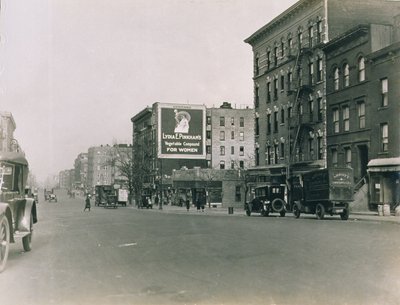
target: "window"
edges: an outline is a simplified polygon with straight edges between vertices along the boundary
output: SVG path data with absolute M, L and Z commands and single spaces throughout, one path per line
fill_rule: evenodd
M 323 105 L 322 98 L 318 98 L 317 102 L 318 101 L 317 105 L 318 103 L 318 121 L 322 121 L 323 119 Z
M 289 120 L 292 116 L 292 107 L 288 107 L 287 116 Z
M 244 156 L 244 146 L 240 146 L 239 150 L 239 154 L 240 156 Z
M 343 69 L 344 77 L 344 82 L 343 80 L 344 87 L 348 87 L 350 84 L 349 65 L 347 64 L 345 64 Z
M 301 48 L 302 46 L 303 35 L 301 31 L 298 33 L 298 47 Z
M 343 130 L 345 131 L 349 131 L 350 129 L 350 117 L 349 108 L 348 106 L 344 106 L 342 109 L 343 121 Z
M 321 43 L 323 41 L 322 36 L 322 21 L 320 20 L 318 21 L 317 22 L 317 43 Z
M 271 100 L 271 84 L 269 81 L 267 84 L 267 102 L 270 102 Z
M 281 124 L 284 124 L 285 122 L 285 113 L 284 109 L 281 109 L 281 113 L 280 111 L 281 115 L 280 116 Z
M 333 112 L 333 127 L 334 127 L 333 129 L 334 133 L 339 133 L 339 109 L 334 109 Z
M 276 143 L 274 146 L 274 160 L 275 162 L 273 163 L 278 164 L 279 162 L 279 151 L 278 146 Z
M 211 147 L 212 146 L 208 145 L 206 147 L 206 152 L 207 154 L 211 154 Z
M 365 128 L 365 104 L 362 100 L 362 102 L 359 102 L 357 106 L 358 108 L 358 112 L 359 128 L 361 129 Z
M 271 132 L 271 114 L 267 114 L 267 134 L 270 134 Z
M 285 83 L 284 79 L 284 75 L 281 75 L 280 80 L 280 86 L 281 84 L 280 88 L 282 92 L 284 89 Z
M 278 132 L 278 122 L 279 124 L 278 119 L 278 113 L 276 110 L 274 113 L 274 131 L 275 133 Z
M 278 64 L 278 47 L 275 47 L 274 50 L 274 65 L 277 66 Z
M 220 146 L 220 155 L 223 156 L 225 155 L 225 146 Z
M 339 90 L 339 69 L 337 68 L 335 68 L 334 73 L 334 89 L 335 91 Z
M 255 118 L 255 135 L 258 136 L 259 134 L 259 118 Z
M 220 169 L 225 169 L 225 161 L 221 160 L 220 163 Z
M 285 49 L 284 51 L 285 48 L 284 43 L 285 42 L 281 41 L 281 57 L 283 58 L 285 54 Z
M 272 164 L 271 163 L 271 147 L 269 146 L 268 145 L 266 153 L 267 157 L 267 158 L 266 160 L 268 165 Z
M 244 162 L 245 161 L 241 160 L 239 162 L 239 166 L 242 170 L 244 167 Z
M 344 149 L 345 153 L 345 162 L 347 167 L 351 167 L 351 148 L 346 148 Z
M 240 141 L 244 141 L 244 133 L 245 132 L 241 131 L 239 133 L 239 139 Z
M 224 131 L 220 131 L 220 140 L 223 141 L 225 140 L 225 132 Z
M 311 123 L 313 120 L 314 106 L 314 102 L 312 96 L 310 96 L 309 103 L 309 119 Z
M 220 117 L 220 126 L 225 126 L 225 117 Z
M 338 165 L 338 154 L 336 149 L 332 149 L 331 153 L 332 155 L 332 163 L 333 167 L 337 167 Z
M 207 125 L 211 125 L 211 117 L 209 116 L 208 115 L 206 119 L 207 121 Z
M 314 74 L 314 66 L 313 62 L 310 62 L 309 65 L 309 83 L 311 86 L 314 82 L 314 78 L 313 80 Z
M 235 138 L 235 132 L 233 131 L 231 131 L 231 139 L 234 140 Z
M 293 39 L 289 37 L 288 39 L 288 43 L 289 55 L 292 53 L 293 45 Z
M 244 127 L 244 117 L 240 117 L 240 121 L 239 123 L 240 125 L 238 126 L 243 127 Z
M 291 90 L 291 86 L 293 79 L 293 74 L 294 73 L 290 72 L 289 71 L 287 79 L 288 85 L 288 90 Z
M 234 155 L 235 151 L 234 146 L 231 146 L 231 155 Z
M 381 151 L 386 152 L 388 151 L 389 138 L 388 137 L 388 125 L 387 123 L 383 123 L 382 125 L 381 123 L 381 141 L 382 145 L 381 147 Z
M 282 143 L 279 145 L 281 146 L 280 149 L 280 157 L 283 158 L 285 157 L 285 145 L 286 144 Z
M 206 131 L 206 137 L 207 139 L 211 139 L 211 131 Z
M 274 99 L 277 100 L 278 98 L 278 80 L 276 77 L 274 80 Z
M 358 78 L 359 82 L 365 81 L 365 61 L 364 57 L 360 57 L 358 61 Z
M 381 106 L 384 107 L 388 106 L 388 80 L 387 78 L 383 78 L 382 80 L 381 78 Z
M 235 191 L 235 201 L 240 202 L 241 200 L 241 188 L 240 186 L 236 186 Z
M 323 141 L 322 137 L 318 137 L 317 140 L 317 146 L 318 156 L 318 160 L 322 160 L 323 158 Z
M 318 68 L 317 77 L 317 82 L 321 82 L 323 79 L 323 62 L 322 58 L 319 57 L 317 61 Z
M 255 59 L 255 63 L 254 70 L 255 75 L 258 75 L 259 73 L 259 60 L 258 55 Z
M 308 32 L 309 36 L 309 47 L 312 48 L 313 46 L 313 26 L 310 26 L 308 30 L 309 34 Z
M 310 137 L 308 140 L 309 144 L 308 142 L 309 148 L 309 154 L 310 158 L 312 158 L 314 154 L 314 139 Z
M 255 107 L 258 107 L 259 105 L 259 88 L 257 87 L 255 87 Z
M 234 117 L 231 117 L 231 126 L 234 126 L 235 125 L 235 121 Z
M 270 69 L 271 61 L 271 52 L 269 51 L 267 51 L 267 69 L 269 70 Z

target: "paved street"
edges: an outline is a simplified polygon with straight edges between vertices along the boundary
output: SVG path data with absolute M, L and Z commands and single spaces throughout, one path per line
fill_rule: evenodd
M 83 212 L 84 202 L 82 198 L 71 199 L 60 191 L 58 203 L 44 202 L 42 197 L 38 208 L 39 222 L 35 227 L 33 250 L 28 253 L 23 253 L 21 241 L 12 245 L 7 268 L 0 276 L 1 297 L 0 304 L 8 305 L 87 304 L 309 304 L 400 304 L 400 224 L 397 220 L 383 221 L 378 217 L 351 216 L 350 221 L 342 221 L 336 216 L 319 222 L 313 217 L 273 217 L 245 216 L 243 212 L 235 210 L 233 215 L 214 209 L 199 213 L 193 208 L 188 212 L 182 208 L 166 207 L 162 210 L 140 210 L 129 207 L 110 209 L 92 206 L 91 212 Z

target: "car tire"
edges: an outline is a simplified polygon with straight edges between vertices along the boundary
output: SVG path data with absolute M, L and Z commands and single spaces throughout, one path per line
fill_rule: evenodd
M 316 207 L 316 211 L 315 212 L 318 220 L 320 220 L 324 219 L 325 213 L 325 209 L 324 205 L 323 205 L 319 203 L 318 203 Z
M 341 220 L 348 220 L 349 216 L 349 209 L 347 208 L 345 208 L 342 213 L 340 213 Z
M 6 216 L 4 216 L 6 215 L 0 216 L 0 272 L 2 272 L 5 268 L 7 262 L 9 250 L 10 240 L 10 231 L 9 222 Z
M 29 227 L 30 234 L 23 237 L 22 240 L 24 252 L 25 251 L 27 252 L 31 250 L 31 245 L 33 234 L 33 216 L 31 213 L 30 220 L 30 229 Z
M 282 199 L 278 198 L 276 198 L 272 201 L 271 206 L 273 211 L 279 213 L 283 212 L 285 208 L 285 203 Z
M 296 219 L 298 219 L 300 216 L 300 210 L 298 206 L 296 205 L 298 204 L 294 204 L 292 210 L 293 210 L 293 214 Z

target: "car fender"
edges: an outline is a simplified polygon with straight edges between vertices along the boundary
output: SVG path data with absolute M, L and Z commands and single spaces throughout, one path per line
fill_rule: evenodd
M 33 198 L 25 198 L 27 199 L 18 200 L 16 214 L 17 212 L 16 219 L 16 230 L 23 232 L 26 232 L 30 230 L 30 221 L 32 216 L 33 218 L 33 223 L 37 223 L 37 217 L 36 204 Z
M 13 242 L 14 242 L 14 237 L 13 222 L 12 213 L 8 203 L 0 203 L 0 216 L 6 215 L 4 216 L 7 217 L 9 225 L 10 231 L 10 241 Z

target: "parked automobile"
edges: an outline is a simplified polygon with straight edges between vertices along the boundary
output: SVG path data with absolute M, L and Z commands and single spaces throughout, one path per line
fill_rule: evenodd
M 280 214 L 280 216 L 284 217 L 286 213 L 286 203 L 284 199 L 285 193 L 285 185 L 264 185 L 262 186 L 256 187 L 254 191 L 255 197 L 252 201 L 245 204 L 245 209 L 247 216 L 250 216 L 253 212 L 262 214 L 260 216 L 267 216 L 271 213 L 275 212 Z
M 52 194 L 54 193 L 50 194 L 49 195 L 47 200 L 49 201 L 47 202 L 57 202 L 57 198 L 56 194 Z
M 22 239 L 22 243 L 24 251 L 30 251 L 33 233 L 33 224 L 37 222 L 37 216 L 36 203 L 33 197 L 25 195 L 25 187 L 28 174 L 28 163 L 23 153 L 17 152 L 2 152 L 0 155 L 0 272 L 5 269 L 8 256 L 10 243 L 14 243 L 18 239 Z
M 323 219 L 326 214 L 331 215 L 340 215 L 342 220 L 347 220 L 349 216 L 349 204 L 353 199 L 354 189 L 353 170 L 350 168 L 333 168 L 331 169 L 321 169 L 305 173 L 297 177 L 291 178 L 291 201 L 292 211 L 295 217 L 299 218 L 301 213 L 310 214 L 315 214 L 318 219 Z

